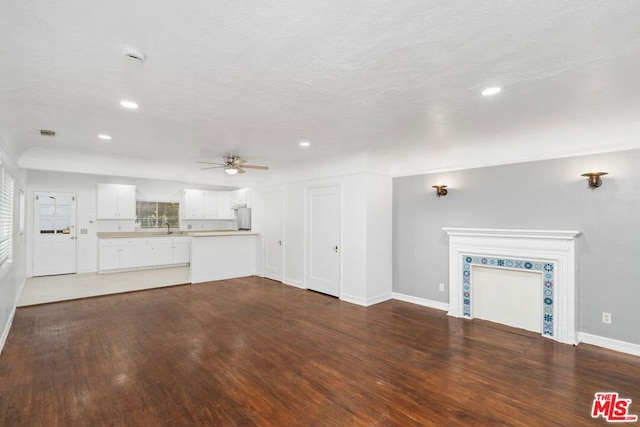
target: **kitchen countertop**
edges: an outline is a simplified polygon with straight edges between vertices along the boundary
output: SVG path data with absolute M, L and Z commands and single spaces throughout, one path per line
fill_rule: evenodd
M 248 230 L 234 230 L 218 231 L 210 230 L 208 231 L 204 230 L 200 231 L 192 230 L 176 230 L 169 234 L 165 231 L 131 231 L 109 232 L 97 232 L 97 238 L 124 238 L 147 237 L 164 237 L 181 236 L 202 237 L 223 236 L 256 235 L 259 233 Z
M 188 235 L 194 237 L 202 237 L 223 236 L 235 236 L 254 235 L 258 235 L 259 233 L 253 231 L 247 230 L 239 230 L 237 231 L 203 231 L 189 232 Z

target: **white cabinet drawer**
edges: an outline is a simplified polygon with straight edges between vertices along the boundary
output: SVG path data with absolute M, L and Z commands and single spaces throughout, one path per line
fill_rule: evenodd
M 122 239 L 99 239 L 99 245 L 100 247 L 119 246 L 120 244 L 120 240 Z

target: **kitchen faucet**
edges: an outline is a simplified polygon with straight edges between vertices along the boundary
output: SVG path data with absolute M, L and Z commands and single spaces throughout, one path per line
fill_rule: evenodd
M 169 223 L 168 222 L 166 223 L 167 227 L 167 234 L 172 234 L 172 231 Z

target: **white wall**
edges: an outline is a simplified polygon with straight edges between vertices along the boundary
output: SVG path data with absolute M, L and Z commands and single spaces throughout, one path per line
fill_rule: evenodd
M 267 192 L 282 191 L 284 196 L 284 220 L 283 283 L 299 287 L 306 288 L 305 278 L 306 270 L 305 260 L 307 227 L 306 222 L 305 195 L 307 189 L 329 186 L 339 186 L 341 190 L 341 292 L 340 299 L 362 305 L 368 305 L 391 298 L 392 270 L 391 271 L 392 249 L 391 231 L 392 227 L 392 182 L 391 177 L 367 173 L 354 174 L 290 183 L 279 186 L 256 189 L 254 211 L 258 232 L 261 225 L 260 218 L 262 214 L 260 203 L 261 196 Z
M 304 263 L 305 255 L 304 244 L 305 240 L 304 236 L 305 224 L 305 192 L 303 186 L 290 186 L 285 189 L 284 196 L 284 261 L 283 282 L 304 288 L 304 280 L 305 268 Z
M 26 252 L 25 241 L 25 234 L 19 235 L 19 219 L 20 215 L 19 204 L 19 196 L 20 190 L 26 190 L 26 175 L 24 171 L 18 169 L 16 164 L 10 157 L 1 139 L 0 141 L 0 156 L 3 166 L 11 173 L 15 180 L 14 191 L 14 210 L 13 261 L 0 268 L 0 352 L 4 346 L 15 311 L 17 300 L 26 279 L 25 268 L 25 256 Z
M 379 260 L 393 260 L 392 217 L 392 200 L 393 182 L 390 177 L 381 175 L 371 174 L 367 178 L 367 204 L 366 219 L 367 227 L 366 231 L 367 243 L 367 301 L 374 301 L 390 299 L 392 290 L 392 264 L 385 264 Z

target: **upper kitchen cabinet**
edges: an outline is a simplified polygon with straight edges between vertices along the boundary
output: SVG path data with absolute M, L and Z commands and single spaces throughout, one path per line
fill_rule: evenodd
M 234 192 L 228 191 L 213 191 L 185 189 L 181 208 L 183 220 L 224 220 L 235 219 L 234 211 L 230 208 L 235 204 Z
M 218 218 L 219 203 L 219 199 L 218 192 L 212 191 L 204 191 L 204 198 L 203 219 L 213 219 Z
M 133 185 L 117 184 L 105 184 L 97 183 L 97 219 L 136 219 L 136 202 L 135 195 L 136 187 Z
M 234 213 L 231 208 L 232 204 L 231 192 L 227 191 L 218 192 L 218 214 L 217 219 L 235 219 Z
M 242 189 L 230 192 L 231 198 L 231 206 L 242 204 L 246 204 L 247 207 L 251 207 L 251 190 L 247 188 L 248 189 Z
M 181 209 L 181 215 L 183 219 L 190 220 L 204 219 L 204 190 L 197 190 L 185 189 L 183 195 L 183 199 Z

